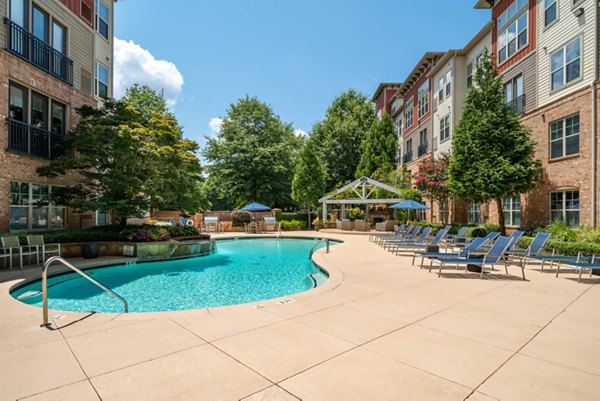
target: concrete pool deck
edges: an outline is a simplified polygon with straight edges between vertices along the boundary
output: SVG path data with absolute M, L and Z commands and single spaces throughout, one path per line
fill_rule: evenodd
M 41 309 L 14 300 L 7 290 L 24 278 L 38 275 L 40 268 L 29 268 L 24 272 L 0 272 L 0 400 L 291 400 L 468 400 L 472 401 L 515 400 L 595 400 L 600 392 L 600 287 L 596 278 L 577 284 L 575 273 L 566 271 L 557 280 L 552 271 L 542 273 L 534 266 L 526 270 L 528 281 L 521 281 L 519 267 L 509 268 L 509 277 L 499 270 L 481 281 L 478 275 L 447 270 L 442 278 L 412 265 L 410 257 L 396 256 L 369 242 L 366 236 L 313 233 L 346 241 L 331 247 L 331 252 L 317 251 L 313 259 L 332 274 L 330 280 L 315 290 L 278 299 L 228 307 L 163 313 L 93 314 L 51 311 L 52 329 L 40 328 Z M 309 235 L 305 232 L 286 235 Z

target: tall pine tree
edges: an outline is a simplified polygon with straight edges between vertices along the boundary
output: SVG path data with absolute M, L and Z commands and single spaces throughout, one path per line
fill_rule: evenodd
M 317 205 L 318 199 L 325 193 L 325 182 L 322 168 L 316 152 L 314 146 L 311 141 L 307 142 L 300 152 L 298 164 L 296 165 L 294 177 L 292 183 L 292 198 L 299 203 L 306 203 L 308 216 L 308 226 L 310 229 L 311 223 L 311 206 Z
M 475 74 L 475 84 L 469 89 L 461 118 L 453 135 L 453 152 L 449 170 L 449 187 L 455 196 L 462 199 L 481 202 L 495 201 L 498 209 L 498 218 L 501 232 L 505 234 L 505 224 L 502 209 L 502 199 L 507 196 L 517 195 L 530 191 L 537 183 L 541 175 L 541 161 L 533 159 L 535 143 L 531 138 L 530 130 L 522 125 L 519 117 L 511 106 L 506 104 L 504 99 L 502 78 L 498 74 L 487 51 Z
M 392 120 L 389 114 L 384 112 L 382 119 L 375 119 L 367 133 L 367 135 L 361 146 L 361 157 L 356 172 L 356 177 L 366 176 L 376 179 L 380 179 L 390 174 L 396 167 L 397 137 Z

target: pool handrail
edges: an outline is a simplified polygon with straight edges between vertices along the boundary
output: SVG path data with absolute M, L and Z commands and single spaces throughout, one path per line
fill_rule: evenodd
M 325 241 L 326 245 L 326 253 L 329 253 L 329 249 L 330 242 L 329 238 L 321 238 L 311 249 L 309 253 L 309 259 L 311 259 L 316 247 L 324 241 Z
M 88 280 L 123 303 L 125 311 L 125 313 L 128 313 L 128 302 L 121 296 L 101 283 L 84 272 L 67 261 L 67 260 L 60 256 L 55 256 L 48 259 L 44 264 L 42 272 L 42 286 L 43 308 L 43 322 L 42 326 L 49 326 L 48 315 L 47 279 L 47 271 L 51 264 L 55 262 L 59 262 Z

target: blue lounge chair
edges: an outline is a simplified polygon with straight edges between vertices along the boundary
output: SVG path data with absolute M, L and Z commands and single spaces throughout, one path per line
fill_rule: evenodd
M 447 246 L 455 245 L 461 243 L 465 243 L 466 241 L 465 234 L 468 229 L 468 227 L 463 225 L 456 235 L 450 235 L 452 234 L 447 235 L 444 242 L 445 242 Z
M 564 264 L 564 266 L 578 271 L 578 283 L 580 283 L 583 270 L 585 269 L 589 269 L 589 277 L 592 278 L 593 270 L 600 270 L 600 255 L 594 255 L 590 258 L 585 258 L 591 260 L 588 262 L 581 262 L 582 255 L 579 253 L 577 261 L 573 262 L 568 262 Z M 557 265 L 556 277 L 558 277 L 560 271 L 561 263 Z
M 401 231 L 396 235 L 391 236 L 387 235 L 380 235 L 376 237 L 375 242 L 379 245 L 380 245 L 387 241 L 390 241 L 403 239 L 407 237 L 413 228 L 416 228 L 412 225 L 405 225 L 404 229 Z
M 379 238 L 379 237 L 390 238 L 396 237 L 400 235 L 404 230 L 405 224 L 401 224 L 398 228 L 393 234 L 391 237 L 389 234 L 370 234 L 369 237 L 369 241 L 372 242 L 377 242 Z
M 432 262 L 440 265 L 439 266 L 438 277 L 441 277 L 442 268 L 447 264 L 457 265 L 465 265 L 465 274 L 468 270 L 468 265 L 476 265 L 481 267 L 480 278 L 483 278 L 485 267 L 489 265 L 493 268 L 495 264 L 500 262 L 504 263 L 507 276 L 508 274 L 508 270 L 506 261 L 503 257 L 510 244 L 511 240 L 510 237 L 504 236 L 500 236 L 495 242 L 487 254 L 484 255 L 483 259 L 467 258 L 445 258 L 433 259 Z M 525 279 L 524 267 L 521 267 L 523 278 L 524 281 Z
M 399 254 L 400 250 L 414 251 L 420 248 L 425 248 L 429 246 L 433 246 L 438 245 L 441 240 L 446 236 L 451 227 L 452 226 L 447 226 L 440 229 L 433 238 L 429 241 L 426 240 L 422 242 L 408 243 L 399 244 L 395 254 Z
M 511 249 L 506 253 L 510 256 L 520 256 L 522 259 L 522 264 L 526 267 L 529 259 L 537 257 L 543 250 L 545 246 L 551 235 L 551 234 L 544 232 L 538 232 L 529 246 L 526 250 Z M 542 271 L 543 269 L 543 261 L 542 263 Z
M 413 230 L 409 233 L 406 234 L 403 238 L 395 239 L 382 240 L 383 248 L 387 249 L 391 247 L 395 244 L 397 243 L 408 242 L 414 242 L 415 238 L 417 238 L 417 236 L 421 231 L 424 228 L 421 226 L 415 226 Z
M 421 231 L 420 235 L 414 237 L 405 241 L 397 241 L 393 242 L 389 248 L 389 250 L 393 252 L 396 251 L 396 255 L 397 253 L 398 248 L 406 244 L 410 244 L 419 243 L 425 242 L 430 233 L 432 228 L 430 227 L 424 227 L 426 228 Z
M 441 258 L 449 258 L 453 257 L 468 258 L 469 253 L 473 252 L 477 250 L 488 242 L 485 238 L 481 237 L 477 237 L 472 241 L 464 248 L 458 252 L 417 252 L 413 255 L 412 266 L 414 264 L 416 257 L 421 256 L 421 262 L 420 267 L 422 270 L 425 257 L 426 258 L 432 259 Z

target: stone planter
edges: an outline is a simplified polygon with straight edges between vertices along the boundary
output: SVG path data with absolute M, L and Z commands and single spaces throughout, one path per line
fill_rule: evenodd
M 163 241 L 159 242 L 134 243 L 136 249 L 135 256 L 140 259 L 144 259 L 161 258 L 169 257 L 172 249 L 176 246 L 177 241 Z

